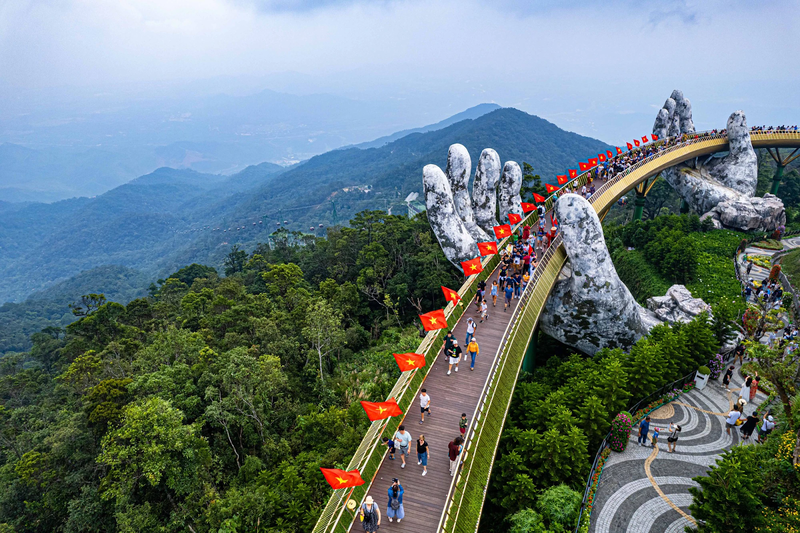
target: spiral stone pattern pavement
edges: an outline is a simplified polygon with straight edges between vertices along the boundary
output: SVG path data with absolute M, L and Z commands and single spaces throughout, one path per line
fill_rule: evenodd
M 740 443 L 741 439 L 738 428 L 726 434 L 724 417 L 738 397 L 739 378 L 736 370 L 732 392 L 728 392 L 717 382 L 710 382 L 703 391 L 693 390 L 651 414 L 650 437 L 654 427 L 660 428 L 658 450 L 649 446 L 641 447 L 637 444 L 638 427 L 633 428 L 628 447 L 621 453 L 612 452 L 605 465 L 595 497 L 590 526 L 590 533 L 681 533 L 686 526 L 695 527 L 696 523 L 688 513 L 692 498 L 688 491 L 689 487 L 698 485 L 691 478 L 704 475 L 724 451 Z M 671 421 L 681 426 L 682 430 L 674 453 L 667 453 L 667 427 Z M 766 396 L 759 392 L 753 405 L 748 405 L 746 413 L 750 413 Z

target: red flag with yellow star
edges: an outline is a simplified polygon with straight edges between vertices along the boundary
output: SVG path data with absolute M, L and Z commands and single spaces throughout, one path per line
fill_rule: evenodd
M 643 136 L 642 139 L 643 143 L 645 143 L 649 142 L 647 136 Z
M 588 163 L 592 166 L 590 167 L 594 167 L 598 165 L 598 158 L 590 158 L 588 161 Z
M 443 329 L 447 327 L 446 319 L 443 310 L 430 311 L 432 312 L 419 315 L 425 330 L 428 331 Z
M 632 150 L 633 146 L 631 143 L 627 142 L 627 146 L 628 150 Z M 637 145 L 638 147 L 638 144 Z
M 505 225 L 494 226 L 493 229 L 495 234 L 498 239 L 504 239 L 511 236 L 511 229 L 509 224 L 503 224 Z
M 638 147 L 640 146 L 640 144 L 639 140 L 635 139 L 634 142 L 635 146 Z
M 568 173 L 570 177 L 570 179 L 573 179 L 577 177 L 577 175 L 578 171 L 575 169 L 568 169 Z
M 401 371 L 404 372 L 418 368 L 422 368 L 426 365 L 425 354 L 409 353 L 400 354 L 392 353 Z
M 527 213 L 536 210 L 536 208 L 535 204 L 531 203 L 522 202 L 521 207 L 523 211 L 523 213 Z M 540 200 L 536 200 L 539 201 L 545 201 L 544 197 L 538 196 L 542 199 Z
M 393 397 L 391 399 L 385 402 L 372 402 L 362 401 L 360 402 L 366 413 L 370 421 L 382 420 L 394 416 L 399 416 L 403 414 Z
M 567 175 L 557 175 L 557 180 L 560 185 L 563 185 L 567 183 L 568 179 Z
M 465 276 L 470 276 L 482 272 L 483 268 L 481 262 L 480 257 L 479 257 L 466 261 L 462 261 L 461 264 Z
M 617 155 L 622 154 L 623 152 L 623 150 L 621 148 L 617 147 L 616 148 Z
M 598 158 L 599 162 L 603 162 L 607 160 L 606 159 L 605 154 L 601 154 L 603 153 L 599 154 L 598 153 Z
M 441 286 L 444 296 L 447 301 L 451 301 L 455 304 L 459 302 L 461 298 L 460 297 L 457 291 Z
M 591 169 L 592 167 L 593 166 L 588 163 L 580 162 L 578 163 L 580 171 L 586 171 Z
M 358 470 L 346 471 L 339 469 L 320 468 L 326 480 L 333 489 L 338 489 L 359 486 L 365 484 Z
M 607 150 L 606 153 L 608 159 L 610 159 L 614 157 L 614 155 L 612 151 L 611 150 Z
M 495 242 L 483 242 L 481 243 L 477 243 L 479 250 L 481 256 L 485 256 L 492 255 L 497 253 L 497 246 Z
M 518 224 L 522 219 L 521 215 L 513 213 L 509 213 L 508 215 L 510 224 Z
M 546 191 L 549 193 L 553 193 L 559 190 L 559 188 L 551 184 L 547 183 L 548 184 L 545 184 Z
M 653 141 L 657 141 L 659 138 L 656 134 L 652 134 L 651 136 Z
M 536 193 L 533 193 L 533 198 L 535 202 L 539 203 L 544 202 L 546 201 L 545 197 L 542 196 Z

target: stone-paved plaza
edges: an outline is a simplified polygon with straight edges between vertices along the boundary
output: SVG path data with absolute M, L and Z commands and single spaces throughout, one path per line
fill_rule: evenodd
M 737 366 L 730 393 L 721 387 L 721 382 L 712 381 L 702 390 L 693 390 L 655 411 L 651 415 L 650 437 L 655 426 L 661 429 L 657 448 L 637 445 L 638 426 L 633 428 L 628 446 L 623 453 L 612 452 L 605 465 L 594 501 L 590 531 L 598 533 L 677 533 L 695 524 L 688 510 L 693 498 L 688 491 L 689 487 L 698 485 L 691 478 L 705 475 L 723 451 L 739 444 L 754 444 L 755 435 L 743 443 L 737 427 L 729 436 L 725 430 L 725 417 L 736 399 L 742 382 Z M 682 430 L 674 453 L 667 452 L 667 427 L 671 421 L 681 426 Z M 746 414 L 751 413 L 766 396 L 759 391 L 753 404 L 748 404 L 745 410 Z

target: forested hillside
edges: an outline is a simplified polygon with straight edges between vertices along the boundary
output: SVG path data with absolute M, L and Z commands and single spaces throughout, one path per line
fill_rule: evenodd
M 411 134 L 379 148 L 335 150 L 288 169 L 268 164 L 251 167 L 229 178 L 184 170 L 162 169 L 94 198 L 81 198 L 49 204 L 32 204 L 19 209 L 0 209 L 0 301 L 21 301 L 33 292 L 97 266 L 113 264 L 144 271 L 152 278 L 163 277 L 189 263 L 207 263 L 219 267 L 230 246 L 236 243 L 252 248 L 259 242 L 267 242 L 271 233 L 286 221 L 290 230 L 320 231 L 319 225 L 341 224 L 366 208 L 388 210 L 396 214 L 405 214 L 404 197 L 411 192 L 421 192 L 421 174 L 424 164 L 435 163 L 445 167 L 448 145 L 458 142 L 467 146 L 475 162 L 484 147 L 496 148 L 503 161 L 529 162 L 540 175 L 553 181 L 554 175 L 607 147 L 604 143 L 561 130 L 552 123 L 509 107 L 435 131 Z
M 383 400 L 399 374 L 390 352 L 413 350 L 419 342 L 419 332 L 409 325 L 420 307 L 428 309 L 441 303 L 441 284 L 458 287 L 462 278 L 444 257 L 424 214 L 412 219 L 366 211 L 351 221 L 351 227 L 331 230 L 329 239 L 311 238 L 296 246 L 284 231 L 273 247 L 231 251 L 225 262 L 225 279 L 209 266 L 189 265 L 158 284 L 151 296 L 124 305 L 87 299 L 76 309 L 82 317 L 64 330 L 51 328 L 35 335 L 31 352 L 3 357 L 0 366 L 0 532 L 91 532 L 192 531 L 196 532 L 309 531 L 330 492 L 317 468 L 344 465 L 369 424 L 357 400 Z

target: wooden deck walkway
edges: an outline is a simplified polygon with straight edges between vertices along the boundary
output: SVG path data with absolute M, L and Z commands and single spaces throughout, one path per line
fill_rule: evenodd
M 461 304 L 470 306 L 452 331 L 464 351 L 458 372 L 447 376 L 448 362 L 441 351 L 423 384 L 431 398 L 431 416 L 426 416 L 425 424 L 420 424 L 419 400 L 415 400 L 402 422 L 412 436 L 406 468 L 402 469 L 398 452 L 395 460 L 389 460 L 387 455 L 378 471 L 369 493 L 381 507 L 381 530 L 415 533 L 435 532 L 441 515 L 452 478 L 449 473 L 448 443 L 460 435 L 459 424 L 462 413 L 467 413 L 469 420 L 473 418 L 483 388 L 504 333 L 518 301 L 514 299 L 508 311 L 503 311 L 504 297 L 498 294 L 497 306 L 493 307 L 489 294 L 492 281 L 497 279 L 500 270 L 496 269 L 487 281 L 488 320 L 481 323 L 476 305 L 472 302 Z M 389 523 L 386 513 L 388 505 L 388 490 L 392 483 L 392 478 L 398 478 L 404 489 L 404 504 L 405 518 L 399 523 Z M 474 371 L 469 371 L 470 359 L 465 349 L 467 317 L 471 317 L 478 323 L 475 335 L 480 347 Z M 417 464 L 416 441 L 421 433 L 429 443 L 428 474 L 422 477 L 422 467 Z M 357 518 L 351 530 L 356 533 L 363 530 Z

